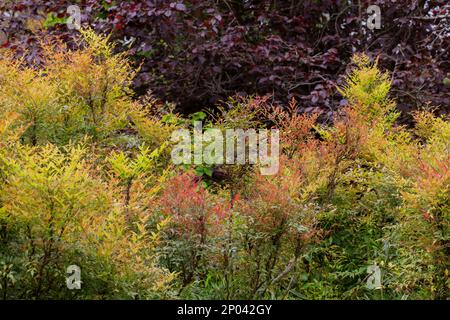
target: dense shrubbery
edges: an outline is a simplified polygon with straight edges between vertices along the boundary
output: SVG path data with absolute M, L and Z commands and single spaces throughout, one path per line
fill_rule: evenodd
M 126 298 L 321 299 L 443 299 L 448 297 L 449 203 L 450 182 L 449 157 L 450 125 L 447 119 L 425 111 L 414 113 L 415 127 L 410 129 L 397 125 L 396 103 L 388 97 L 391 79 L 363 54 L 354 56 L 350 72 L 339 92 L 350 102 L 329 125 L 318 124 L 316 115 L 300 114 L 295 99 L 287 107 L 271 104 L 268 98 L 230 99 L 211 114 L 197 113 L 187 118 L 173 113 L 170 105 L 162 105 L 150 97 L 133 102 L 130 86 L 134 73 L 123 54 L 115 55 L 107 40 L 88 30 L 83 32 L 83 50 L 71 51 L 58 39 L 41 40 L 44 56 L 39 68 L 30 68 L 6 50 L 1 52 L 0 77 L 0 293 L 3 298 L 56 298 L 97 299 Z M 281 129 L 280 172 L 271 176 L 260 175 L 257 165 L 175 166 L 170 162 L 171 132 L 177 128 L 193 129 L 191 121 L 201 119 L 218 129 L 271 127 Z M 65 286 L 65 270 L 74 263 L 82 269 L 82 290 L 68 290 Z M 382 287 L 374 290 L 366 288 L 367 266 L 374 264 L 382 268 Z
M 345 103 L 334 88 L 354 52 L 363 52 L 380 57 L 380 65 L 393 71 L 393 91 L 400 110 L 407 111 L 421 107 L 430 101 L 444 112 L 449 110 L 449 29 L 450 9 L 447 1 L 431 0 L 410 1 L 406 0 L 353 0 L 349 1 L 327 0 L 245 0 L 182 0 L 173 1 L 159 0 L 89 0 L 13 1 L 5 0 L 0 7 L 9 41 L 6 45 L 12 48 L 18 53 L 28 52 L 27 59 L 41 61 L 35 34 L 39 24 L 52 33 L 62 34 L 67 42 L 73 43 L 77 35 L 65 26 L 68 5 L 79 5 L 82 15 L 82 23 L 102 32 L 110 32 L 121 50 L 130 50 L 135 61 L 143 64 L 134 83 L 140 94 L 150 89 L 162 100 L 176 102 L 181 110 L 186 112 L 212 106 L 219 100 L 224 100 L 236 94 L 272 94 L 276 100 L 286 103 L 294 96 L 301 103 L 301 107 L 308 112 L 320 110 L 325 111 L 324 116 L 329 119 L 334 111 Z M 382 29 L 370 31 L 364 23 L 368 17 L 366 10 L 370 4 L 381 7 Z

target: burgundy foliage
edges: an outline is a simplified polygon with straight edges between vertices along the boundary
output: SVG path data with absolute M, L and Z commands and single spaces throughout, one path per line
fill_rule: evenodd
M 82 14 L 82 23 L 102 32 L 112 33 L 112 38 L 117 41 L 119 50 L 129 50 L 137 65 L 143 64 L 135 83 L 136 90 L 140 95 L 150 89 L 158 98 L 176 103 L 181 110 L 187 112 L 211 106 L 229 96 L 240 94 L 271 94 L 276 101 L 286 102 L 294 96 L 306 112 L 321 110 L 328 115 L 345 103 L 336 93 L 335 87 L 344 73 L 353 52 L 365 52 L 374 57 L 379 55 L 381 66 L 393 72 L 393 94 L 397 99 L 401 110 L 408 111 L 430 103 L 446 113 L 450 109 L 449 77 L 450 8 L 446 1 L 418 0 L 356 0 L 350 1 L 328 0 L 171 0 L 135 0 L 123 1 L 65 0 L 43 1 L 22 0 L 18 1 L 4 1 L 0 5 L 4 28 L 10 40 L 3 45 L 15 48 L 20 52 L 28 51 L 28 59 L 40 59 L 34 37 L 28 27 L 30 19 L 45 19 L 52 11 L 57 18 L 67 16 L 66 9 L 71 4 L 79 4 Z M 368 17 L 366 10 L 370 4 L 380 5 L 382 14 L 382 29 L 370 31 L 364 24 Z M 49 32 L 61 34 L 71 43 L 77 32 L 69 30 L 65 24 L 56 24 L 48 27 Z M 10 12 L 7 20 L 4 12 Z

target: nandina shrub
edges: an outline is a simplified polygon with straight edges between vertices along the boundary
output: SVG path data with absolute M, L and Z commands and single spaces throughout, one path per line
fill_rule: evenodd
M 407 186 L 402 193 L 404 204 L 402 210 L 406 215 L 392 235 L 398 238 L 406 245 L 398 250 L 399 259 L 409 260 L 408 267 L 423 270 L 415 278 L 409 273 L 407 279 L 401 278 L 397 264 L 394 268 L 398 283 L 403 287 L 407 295 L 415 295 L 417 290 L 420 297 L 432 296 L 436 299 L 448 299 L 449 280 L 448 282 L 449 227 L 450 220 L 449 209 L 450 171 L 450 157 L 448 156 L 450 136 L 450 126 L 447 118 L 433 116 L 429 111 L 415 113 L 416 128 L 415 132 L 424 140 L 421 144 L 414 144 L 410 157 L 415 160 L 401 173 L 401 177 L 407 181 Z
M 107 37 L 97 36 L 92 30 L 82 30 L 84 48 L 72 52 L 59 38 L 45 37 L 39 40 L 43 51 L 42 65 L 28 66 L 23 59 L 15 59 L 10 50 L 3 49 L 1 53 L 2 59 L 0 63 L 2 89 L 0 93 L 0 115 L 13 111 L 21 115 L 21 119 L 28 127 L 22 138 L 25 142 L 36 145 L 50 142 L 61 145 L 67 144 L 70 140 L 81 140 L 86 134 L 96 139 L 104 139 L 129 125 L 128 117 L 141 107 L 131 100 L 132 92 L 130 88 L 131 81 L 135 74 L 124 54 L 113 54 L 113 46 Z
M 217 227 L 223 232 L 216 231 L 210 241 L 214 246 L 215 251 L 210 249 L 208 273 L 190 286 L 188 291 L 183 294 L 188 297 L 207 297 L 233 299 L 250 299 L 267 297 L 273 294 L 280 296 L 287 296 L 291 290 L 301 264 L 299 262 L 302 254 L 315 235 L 314 216 L 315 208 L 301 205 L 292 195 L 298 178 L 284 170 L 281 174 L 273 179 L 257 175 L 253 179 L 247 191 L 242 194 L 238 194 L 231 198 L 228 206 L 222 206 L 219 211 L 222 219 Z
M 208 218 L 206 208 L 206 197 L 207 191 L 199 184 L 194 175 L 190 174 L 184 174 L 173 178 L 168 182 L 163 195 L 160 200 L 162 213 L 173 218 L 173 223 L 176 228 L 174 231 L 180 235 L 184 234 L 189 235 L 198 234 L 203 240 L 206 236 L 206 231 L 205 224 Z
M 239 267 L 248 272 L 248 284 L 250 289 L 247 293 L 247 297 L 264 297 L 270 292 L 277 292 L 277 294 L 288 294 L 299 266 L 299 260 L 311 238 L 315 233 L 314 209 L 304 205 L 294 197 L 293 186 L 298 186 L 298 177 L 286 168 L 281 168 L 282 172 L 274 178 L 269 178 L 257 175 L 251 191 L 243 201 L 237 203 L 236 208 L 245 222 L 245 233 L 241 234 L 243 243 L 241 260 L 243 264 Z M 283 288 L 284 284 L 288 288 Z
M 305 148 L 308 148 L 308 144 L 314 136 L 315 131 L 314 127 L 317 123 L 320 113 L 306 114 L 308 113 L 302 113 L 299 103 L 293 97 L 285 108 L 279 105 L 267 104 L 267 98 L 264 98 L 263 104 L 259 105 L 256 111 L 259 116 L 269 122 L 280 131 L 280 146 L 282 149 L 282 153 L 290 157 L 301 154 Z
M 62 151 L 52 145 L 41 147 L 29 147 L 16 144 L 14 148 L 0 149 L 0 160 L 1 181 L 0 188 L 0 236 L 1 294 L 4 299 L 16 299 L 95 298 L 99 299 L 116 298 L 148 298 L 166 294 L 162 290 L 172 278 L 166 270 L 156 267 L 152 244 L 156 243 L 158 234 L 151 236 L 145 231 L 142 221 L 136 221 L 134 230 L 130 229 L 125 216 L 116 203 L 114 190 L 98 177 L 84 148 L 80 146 L 71 146 Z M 69 265 L 78 265 L 82 271 L 83 290 L 74 292 L 66 288 L 65 271 Z
M 325 162 L 330 169 L 324 191 L 318 194 L 323 211 L 318 217 L 318 225 L 326 235 L 320 246 L 314 248 L 309 265 L 322 271 L 310 275 L 315 283 L 306 283 L 301 292 L 312 297 L 345 298 L 365 297 L 378 298 L 388 294 L 391 298 L 419 297 L 429 297 L 443 298 L 446 285 L 445 270 L 448 265 L 443 257 L 448 249 L 448 214 L 443 214 L 448 202 L 448 120 L 428 113 L 417 113 L 417 133 L 427 140 L 422 144 L 413 139 L 412 132 L 403 127 L 395 126 L 394 121 L 398 114 L 395 110 L 395 102 L 387 98 L 390 85 L 387 76 L 376 70 L 376 64 L 372 65 L 366 56 L 356 56 L 355 60 L 358 67 L 352 71 L 342 92 L 353 105 L 343 110 L 343 115 L 337 117 L 333 126 L 318 130 L 325 141 L 319 142 L 331 162 Z M 366 278 L 366 266 L 372 263 L 378 264 L 384 270 L 383 287 L 372 292 L 363 286 Z M 429 234 L 423 238 L 419 234 Z M 326 285 L 330 290 L 323 290 Z
M 216 210 L 208 195 L 208 191 L 199 182 L 197 177 L 191 173 L 185 173 L 174 177 L 167 182 L 161 195 L 156 202 L 157 210 L 153 210 L 152 215 L 161 214 L 163 219 L 168 217 L 169 221 L 163 231 L 162 236 L 160 250 L 160 262 L 170 270 L 174 271 L 181 272 L 182 282 L 183 286 L 191 282 L 194 276 L 198 276 L 206 266 L 207 259 L 205 258 L 208 249 L 210 233 L 210 225 L 217 219 Z
M 367 299 L 448 299 L 448 260 L 449 126 L 448 117 L 439 117 L 431 112 L 415 113 L 415 128 L 408 129 L 395 123 L 398 113 L 395 102 L 390 96 L 391 78 L 366 56 L 357 55 L 340 92 L 349 103 L 326 124 L 318 122 L 318 115 L 304 115 L 294 100 L 284 109 L 268 97 L 231 98 L 215 111 L 196 113 L 186 119 L 174 113 L 172 106 L 148 98 L 133 102 L 129 84 L 134 73 L 124 55 L 115 55 L 105 38 L 83 30 L 86 38 L 85 49 L 69 52 L 60 42 L 43 41 L 49 58 L 40 66 L 29 67 L 5 51 L 1 63 L 0 126 L 0 293 L 6 298 L 143 298 L 176 297 L 186 298 Z M 171 165 L 168 154 L 170 133 L 178 127 L 191 128 L 193 119 L 205 119 L 208 115 L 207 128 L 277 128 L 281 130 L 280 171 L 273 176 L 261 176 L 258 165 L 210 166 L 196 165 L 197 175 Z M 64 275 L 66 264 L 79 264 L 88 274 L 84 276 L 85 290 L 74 294 L 65 289 Z M 367 288 L 367 267 L 374 264 L 382 269 L 381 287 L 374 290 Z
M 351 104 L 336 115 L 332 125 L 318 125 L 315 116 L 300 116 L 290 111 L 296 103 L 286 110 L 267 108 L 262 112 L 239 114 L 238 119 L 268 119 L 270 123 L 291 133 L 282 136 L 283 153 L 280 158 L 280 173 L 266 178 L 250 172 L 246 187 L 240 188 L 241 194 L 224 226 L 226 231 L 221 241 L 222 255 L 208 260 L 218 262 L 204 277 L 200 277 L 184 290 L 183 296 L 192 297 L 256 298 L 272 296 L 322 298 L 380 298 L 383 294 L 393 298 L 400 298 L 413 292 L 419 296 L 432 297 L 434 282 L 442 288 L 442 277 L 435 277 L 435 267 L 422 275 L 423 281 L 412 281 L 413 265 L 420 266 L 431 262 L 433 256 L 426 253 L 427 247 L 411 253 L 407 243 L 399 237 L 399 232 L 406 234 L 407 221 L 417 221 L 415 214 L 405 221 L 398 208 L 414 212 L 406 200 L 405 192 L 426 167 L 417 158 L 417 154 L 436 154 L 427 160 L 434 162 L 433 157 L 448 161 L 441 153 L 446 147 L 443 139 L 436 136 L 428 144 L 429 152 L 420 152 L 421 147 L 412 139 L 410 131 L 394 124 L 397 114 L 394 102 L 387 97 L 390 85 L 389 77 L 378 70 L 377 65 L 364 56 L 355 56 L 355 67 L 342 91 Z M 367 265 L 378 264 L 386 274 L 382 291 L 366 289 L 365 282 L 367 278 Z M 426 136 L 431 136 L 422 129 L 429 126 L 432 132 L 446 132 L 446 120 L 437 120 L 434 126 L 431 114 L 428 121 L 425 117 L 417 128 Z M 433 255 L 442 267 L 442 249 L 447 246 L 442 241 Z M 412 277 L 400 277 L 398 272 L 400 265 L 408 269 Z M 425 171 L 437 177 L 445 176 L 430 169 Z M 236 185 L 230 182 L 231 194 L 236 194 Z M 421 282 L 428 290 L 417 291 Z M 440 164 L 436 168 L 445 169 L 446 165 Z M 321 239 L 317 244 L 310 239 Z

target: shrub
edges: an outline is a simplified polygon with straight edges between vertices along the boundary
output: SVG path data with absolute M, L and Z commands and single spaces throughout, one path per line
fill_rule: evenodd
M 176 102 L 182 110 L 187 112 L 204 107 L 209 107 L 236 94 L 273 94 L 275 99 L 284 104 L 294 96 L 308 112 L 321 109 L 327 118 L 345 102 L 335 91 L 340 75 L 350 60 L 353 52 L 366 52 L 380 57 L 381 67 L 394 70 L 393 94 L 397 99 L 401 110 L 406 111 L 419 108 L 429 100 L 444 113 L 449 105 L 446 62 L 448 58 L 448 4 L 444 1 L 421 1 L 406 5 L 401 1 L 337 1 L 331 0 L 313 1 L 309 0 L 293 2 L 285 0 L 233 1 L 224 2 L 187 0 L 181 1 L 77 1 L 57 0 L 37 2 L 22 0 L 18 1 L 3 1 L 0 7 L 4 20 L 2 27 L 8 36 L 7 46 L 15 49 L 19 55 L 28 50 L 27 60 L 38 60 L 40 56 L 36 39 L 36 26 L 42 25 L 45 32 L 62 35 L 72 46 L 77 36 L 76 31 L 67 29 L 67 7 L 76 3 L 80 6 L 83 24 L 95 27 L 96 31 L 111 33 L 120 50 L 129 50 L 137 64 L 144 63 L 134 83 L 140 94 L 151 88 L 160 99 Z M 365 11 L 372 4 L 380 5 L 382 15 L 382 29 L 370 30 L 364 22 L 369 18 Z M 11 11 L 16 14 L 5 15 Z
M 112 54 L 113 46 L 108 43 L 108 38 L 100 37 L 90 30 L 81 31 L 85 44 L 83 49 L 76 51 L 70 51 L 58 38 L 43 38 L 40 42 L 44 52 L 43 63 L 38 69 L 27 66 L 23 60 L 15 60 L 9 51 L 3 52 L 3 58 L 0 67 L 2 71 L 2 91 L 0 95 L 0 111 L 2 115 L 12 111 L 21 115 L 21 119 L 29 125 L 22 139 L 32 145 L 43 144 L 50 142 L 62 145 L 66 144 L 71 140 L 81 140 L 86 133 L 96 139 L 108 137 L 117 130 L 125 128 L 128 124 L 127 116 L 137 107 L 131 100 L 131 93 L 130 85 L 134 74 L 124 54 Z
M 268 97 L 231 98 L 213 111 L 198 112 L 186 117 L 174 113 L 173 105 L 161 102 L 150 95 L 135 101 L 130 85 L 134 72 L 124 54 L 114 54 L 108 39 L 83 29 L 83 44 L 78 51 L 70 50 L 56 38 L 42 38 L 41 43 L 46 59 L 32 68 L 6 50 L 0 63 L 0 285 L 0 293 L 4 299 L 86 299 L 133 298 L 314 299 L 448 299 L 449 146 L 450 132 L 448 118 L 427 111 L 415 112 L 413 129 L 398 125 L 396 103 L 389 95 L 392 83 L 389 76 L 365 55 L 356 55 L 348 75 L 339 90 L 348 102 L 327 124 L 319 122 L 319 114 L 303 115 L 293 98 L 286 108 Z M 272 176 L 260 175 L 260 164 L 222 165 L 203 164 L 176 166 L 170 162 L 170 135 L 177 128 L 190 129 L 195 120 L 205 120 L 205 131 L 213 127 L 250 129 L 273 128 L 281 130 L 280 170 Z M 72 263 L 82 268 L 82 290 L 71 291 L 65 288 L 65 270 Z M 382 269 L 382 286 L 373 290 L 367 287 L 367 267 L 375 264 Z
M 94 176 L 84 150 L 80 147 L 69 147 L 64 151 L 59 151 L 56 147 L 50 145 L 40 148 L 20 148 L 13 158 L 1 154 L 2 172 L 7 178 L 0 191 L 0 216 L 2 226 L 0 259 L 3 267 L 1 292 L 4 298 L 12 299 L 23 298 L 46 299 L 53 298 L 122 298 L 153 297 L 163 295 L 164 283 L 170 280 L 170 274 L 154 266 L 154 258 L 151 244 L 155 241 L 156 235 L 151 239 L 141 221 L 136 222 L 136 230 L 130 232 L 124 214 L 116 205 L 112 190 L 99 179 Z M 73 292 L 65 288 L 65 268 L 74 264 L 81 267 L 83 286 L 82 290 Z

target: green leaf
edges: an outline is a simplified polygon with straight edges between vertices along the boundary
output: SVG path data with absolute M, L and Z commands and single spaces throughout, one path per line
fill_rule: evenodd
M 46 29 L 53 27 L 58 24 L 64 24 L 67 22 L 67 18 L 64 17 L 60 18 L 55 14 L 56 13 L 51 12 L 47 15 L 46 19 L 43 24 Z
M 204 112 L 200 111 L 201 112 L 197 112 L 190 115 L 193 122 L 194 121 L 199 121 L 204 120 L 207 116 Z

